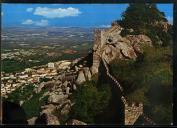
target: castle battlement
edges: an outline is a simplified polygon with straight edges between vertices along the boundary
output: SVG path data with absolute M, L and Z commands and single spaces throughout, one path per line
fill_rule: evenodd
M 139 117 L 139 116 L 143 114 L 143 104 L 141 103 L 136 103 L 134 102 L 130 104 L 125 104 L 125 125 L 133 125 Z

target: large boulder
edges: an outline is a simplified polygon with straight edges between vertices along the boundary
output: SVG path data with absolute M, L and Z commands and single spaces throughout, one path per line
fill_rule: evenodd
M 87 80 L 91 80 L 92 75 L 91 74 L 89 67 L 84 67 L 84 70 L 83 68 L 85 76 Z
M 62 102 L 68 98 L 68 95 L 60 94 L 61 95 L 53 93 L 51 94 L 50 95 L 48 99 L 48 103 L 57 103 L 58 104 Z
M 61 110 L 61 115 L 68 115 L 71 109 L 71 105 L 69 104 L 65 104 L 63 108 Z
M 68 81 L 65 81 L 62 85 L 66 88 L 69 83 Z
M 77 87 L 74 83 L 73 86 L 73 88 L 71 89 L 76 90 L 77 88 Z
M 75 67 L 75 70 L 76 72 L 80 70 L 79 69 L 76 65 Z
M 126 43 L 121 42 L 120 44 L 119 42 L 120 51 L 122 55 L 124 58 L 124 59 L 128 59 L 126 58 L 131 59 L 136 59 L 137 56 L 135 52 L 134 51 L 134 50 L 131 45 L 130 45 Z
M 52 81 L 45 82 L 45 84 L 43 88 L 46 89 L 46 88 L 50 90 L 51 91 L 53 91 L 55 89 L 56 83 L 53 79 Z
M 47 88 L 50 90 L 54 90 L 53 89 L 55 86 L 55 81 L 50 81 L 46 82 L 43 82 L 40 84 L 39 85 L 35 90 L 36 93 L 39 93 L 42 89 Z
M 70 93 L 70 87 L 67 87 L 66 90 L 66 94 L 69 95 Z
M 86 80 L 83 70 L 80 70 L 78 74 L 78 76 L 76 80 L 76 84 L 80 85 L 81 84 L 86 81 Z
M 56 80 L 55 83 L 55 88 L 60 88 L 62 84 L 63 83 L 59 80 Z
M 126 38 L 127 39 L 130 41 L 132 46 L 135 51 L 135 52 L 139 52 L 142 53 L 143 51 L 142 47 L 143 48 L 142 46 L 152 46 L 152 41 L 151 40 L 148 36 L 144 35 L 127 35 Z
M 35 120 L 36 122 L 37 117 L 33 117 L 27 120 L 28 121 L 28 125 L 35 125 Z
M 57 117 L 51 114 L 48 114 L 47 117 L 47 125 L 60 125 L 60 123 Z
M 87 124 L 81 121 L 74 119 L 70 120 L 65 124 L 68 125 L 87 125 Z
M 61 94 L 62 92 L 62 88 L 58 88 L 56 90 L 55 88 L 55 92 L 58 94 Z
M 71 105 L 71 103 L 72 105 L 71 100 L 67 99 L 68 100 L 65 100 L 58 105 L 57 105 L 56 109 L 61 111 L 62 108 L 67 104 Z
M 119 37 L 116 41 L 116 38 L 114 43 L 114 41 L 111 43 L 106 43 L 102 48 L 102 58 L 104 58 L 107 62 L 108 63 L 109 63 L 116 58 L 123 59 L 135 59 L 137 56 L 132 47 L 130 41 L 125 38 L 120 37 L 120 39 Z
M 41 106 L 41 109 L 44 109 L 40 112 L 41 116 L 43 113 L 49 114 L 53 114 L 52 113 L 56 108 L 56 106 L 52 104 L 47 104 L 49 105 Z
M 35 124 L 39 124 L 52 125 L 60 125 L 60 123 L 58 119 L 55 115 L 43 113 L 43 114 L 38 117 L 35 122 Z

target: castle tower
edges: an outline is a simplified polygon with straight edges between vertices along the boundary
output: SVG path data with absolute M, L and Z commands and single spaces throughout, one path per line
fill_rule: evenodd
M 101 40 L 101 30 L 97 29 L 96 31 L 95 29 L 94 35 L 94 39 L 93 54 L 93 63 L 91 69 L 92 74 L 94 74 L 98 72 L 98 69 L 100 61 L 100 57 L 98 53 L 99 53 L 99 49 L 97 48 L 100 48 Z
M 133 104 L 128 105 L 130 104 L 125 104 L 125 125 L 133 125 L 139 117 L 140 116 L 143 114 L 143 104 L 141 103 L 137 103 L 139 104 L 131 103 Z

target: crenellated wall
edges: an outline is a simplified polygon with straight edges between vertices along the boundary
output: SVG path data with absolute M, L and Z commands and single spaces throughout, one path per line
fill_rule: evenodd
M 107 64 L 111 64 L 109 63 L 116 58 L 118 61 L 123 59 L 124 60 L 131 59 L 135 60 L 136 59 L 139 52 L 143 52 L 143 49 L 141 48 L 143 45 L 152 46 L 152 42 L 150 38 L 145 35 L 128 35 L 124 37 L 122 37 L 120 33 L 123 29 L 120 25 L 115 22 L 113 22 L 111 27 L 110 28 L 102 29 L 95 30 L 94 38 L 93 53 L 93 64 L 91 68 L 92 74 L 92 75 L 98 73 L 98 71 L 101 60 L 103 60 L 104 64 L 106 68 L 107 74 L 114 82 L 119 88 L 121 91 L 121 86 L 115 78 L 109 73 L 109 68 L 108 70 Z M 139 116 L 143 114 L 143 105 L 142 103 L 134 104 L 136 103 L 128 104 L 124 102 L 125 109 L 124 110 L 124 121 L 123 121 L 125 125 L 133 125 L 139 117 Z
M 110 84 L 113 86 L 115 86 L 119 87 L 114 89 L 119 90 L 119 91 L 115 93 L 120 93 L 121 95 L 120 94 L 124 108 L 124 117 L 121 118 L 124 118 L 124 125 L 133 125 L 139 117 L 139 116 L 143 114 L 143 104 L 141 103 L 133 103 L 129 104 L 126 99 L 125 97 L 123 88 L 121 84 L 117 81 L 115 77 L 110 74 L 109 68 L 105 60 L 103 58 L 102 60 L 103 64 L 106 70 L 106 73 L 104 74 L 108 74 L 107 75 L 114 84 Z
M 125 125 L 133 125 L 139 117 L 139 116 L 143 114 L 143 104 L 141 103 L 135 103 L 137 104 L 133 103 L 131 104 L 125 104 Z

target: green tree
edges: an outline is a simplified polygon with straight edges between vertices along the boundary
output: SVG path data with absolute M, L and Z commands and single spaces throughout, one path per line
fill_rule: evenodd
M 103 112 L 108 105 L 110 97 L 111 97 L 111 91 L 109 87 L 109 85 L 102 85 L 100 88 L 96 87 L 96 83 L 94 81 L 90 81 L 82 84 L 87 86 L 82 86 L 73 94 L 73 98 L 72 98 L 75 104 L 74 105 L 72 108 L 71 114 L 71 118 L 79 119 L 80 120 L 88 123 L 93 124 L 95 123 L 95 119 L 98 114 L 103 113 Z
M 19 87 L 15 90 L 10 93 L 6 99 L 7 100 L 12 102 L 19 103 L 20 101 L 24 101 L 28 99 L 31 95 L 33 95 L 34 92 L 33 91 L 34 87 L 35 88 L 34 84 L 30 84 L 28 85 L 23 85 Z
M 33 117 L 35 116 L 39 116 L 41 110 L 41 106 L 45 104 L 46 104 L 47 100 L 48 100 L 48 96 L 46 96 L 42 98 L 40 97 L 42 97 L 44 93 L 48 91 L 49 90 L 45 89 L 43 90 L 39 93 L 33 95 L 32 98 L 24 102 L 24 104 L 22 106 L 25 111 L 27 115 L 27 117 L 28 119 Z
M 155 45 L 159 45 L 158 41 L 162 41 L 163 45 L 162 43 L 163 46 L 167 46 L 170 42 L 172 39 L 172 37 L 169 31 L 167 32 L 162 31 L 162 29 L 155 23 L 163 22 L 167 22 L 167 20 L 165 17 L 165 16 L 164 12 L 160 12 L 157 8 L 155 4 L 130 4 L 128 8 L 126 10 L 122 15 L 122 20 L 120 20 L 118 21 L 120 25 L 124 27 L 125 29 L 123 32 L 123 35 L 130 34 L 136 34 L 134 35 L 140 34 L 144 34 L 149 36 Z M 134 31 L 131 33 L 127 32 L 126 29 L 128 29 L 132 28 Z

